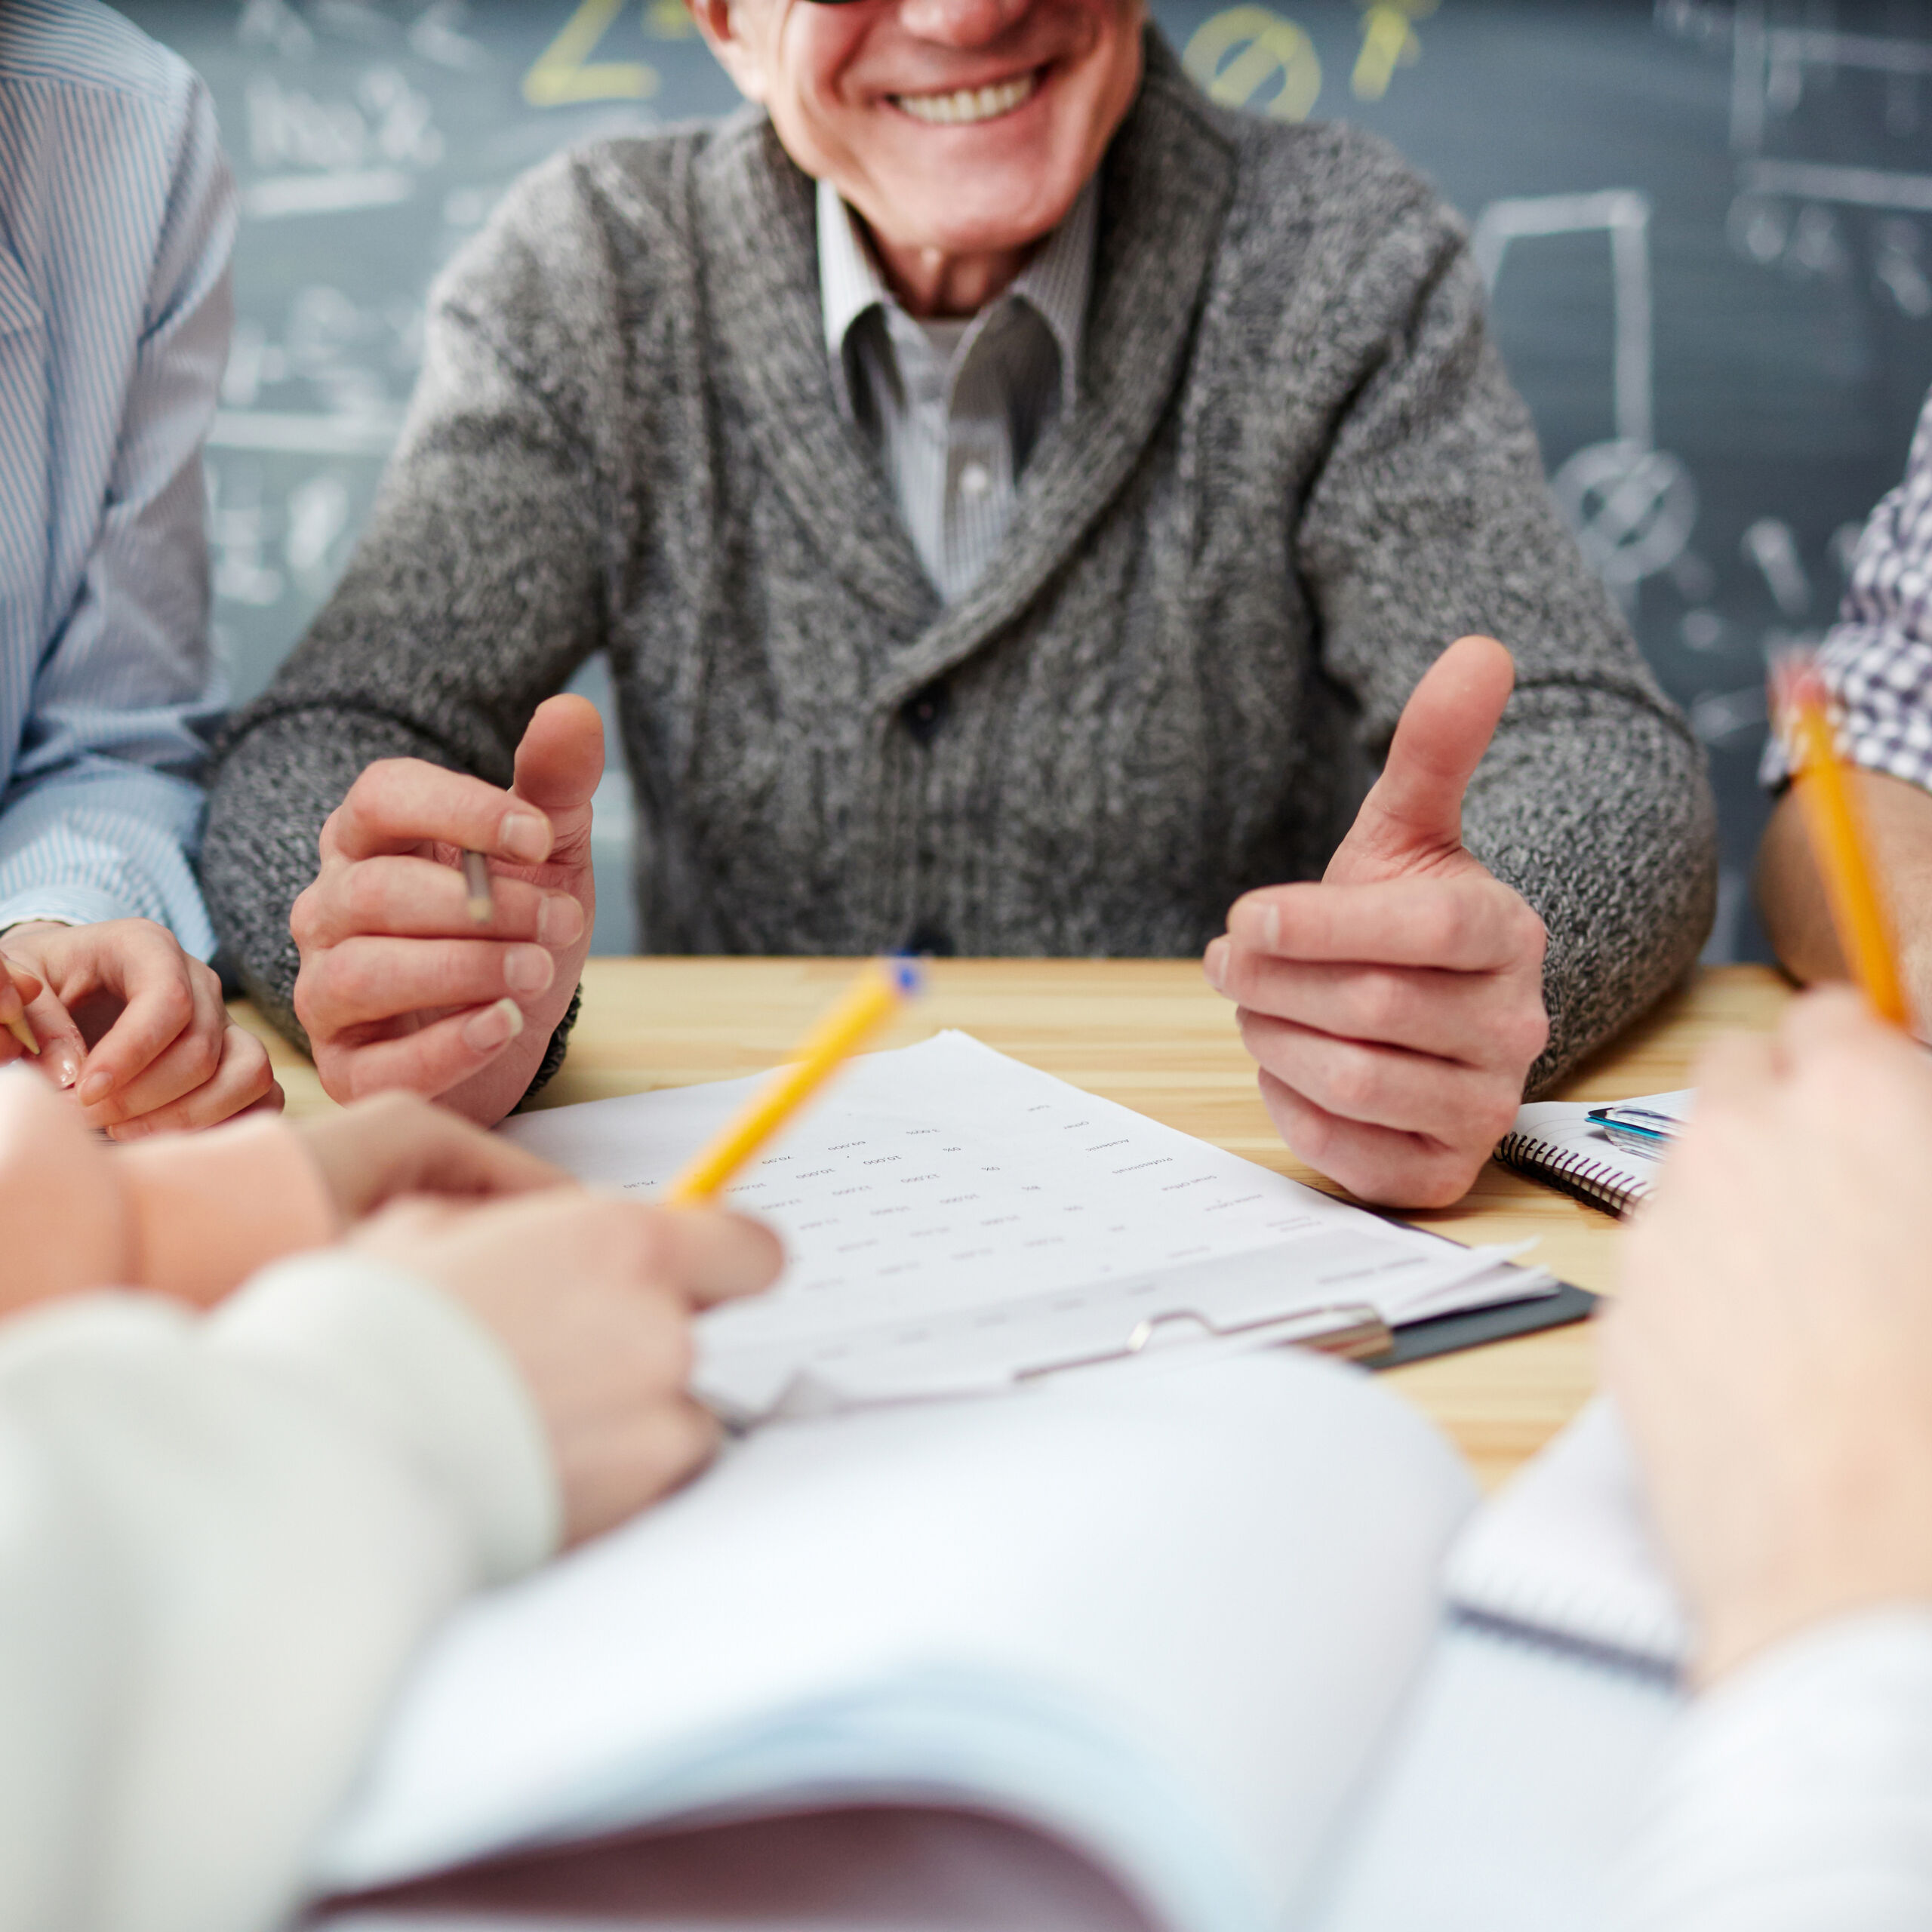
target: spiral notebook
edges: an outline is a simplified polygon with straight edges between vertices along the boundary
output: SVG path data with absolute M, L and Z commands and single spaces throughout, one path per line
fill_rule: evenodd
M 1496 1149 L 1496 1158 L 1503 1163 L 1617 1216 L 1625 1213 L 1649 1193 L 1657 1171 L 1657 1155 L 1616 1143 L 1590 1116 L 1589 1103 L 1546 1102 L 1527 1104 L 1519 1111 L 1514 1128 Z M 1635 1103 L 1678 1119 L 1688 1119 L 1694 1090 L 1683 1090 L 1643 1097 Z

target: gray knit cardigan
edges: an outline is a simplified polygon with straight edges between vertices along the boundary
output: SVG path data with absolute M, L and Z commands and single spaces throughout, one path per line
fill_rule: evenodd
M 593 652 L 608 654 L 641 820 L 636 877 L 644 946 L 654 952 L 860 953 L 906 945 L 978 955 L 1192 955 L 1246 888 L 1318 875 L 1360 798 L 1412 686 L 1447 640 L 1473 629 L 1499 635 L 1516 654 L 1519 685 L 1466 802 L 1467 843 L 1546 921 L 1552 1041 L 1531 1083 L 1543 1084 L 1650 1002 L 1694 957 L 1713 906 L 1713 811 L 1699 750 L 1552 509 L 1531 421 L 1499 366 L 1460 222 L 1385 144 L 1345 126 L 1286 126 L 1209 104 L 1150 32 L 1145 84 L 1107 155 L 1080 395 L 1032 454 L 1004 549 L 966 598 L 945 607 L 921 571 L 878 466 L 837 411 L 820 325 L 812 189 L 761 115 L 579 148 L 526 176 L 434 291 L 422 379 L 369 525 L 338 589 L 268 692 L 232 724 L 220 754 L 203 860 L 214 917 L 251 993 L 293 1034 L 291 901 L 315 874 L 319 826 L 369 761 L 408 754 L 505 783 L 532 709 Z

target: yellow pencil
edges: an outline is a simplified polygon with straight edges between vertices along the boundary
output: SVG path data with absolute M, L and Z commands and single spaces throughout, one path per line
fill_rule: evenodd
M 714 1198 L 814 1092 L 920 985 L 920 969 L 913 960 L 897 957 L 873 961 L 800 1044 L 797 1063 L 783 1069 L 741 1112 L 676 1178 L 664 1198 L 670 1205 L 694 1205 Z
M 1829 715 L 1825 687 L 1815 671 L 1800 669 L 1786 678 L 1786 712 L 1798 754 L 1795 780 L 1810 844 L 1847 964 L 1879 1017 L 1903 1028 L 1909 1020 L 1886 910 L 1869 856 L 1856 796 Z

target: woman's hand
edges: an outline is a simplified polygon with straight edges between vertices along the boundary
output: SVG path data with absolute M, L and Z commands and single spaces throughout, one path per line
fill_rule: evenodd
M 783 1256 L 777 1238 L 760 1224 L 721 1211 L 669 1210 L 561 1189 L 478 1207 L 409 1200 L 388 1207 L 351 1238 L 351 1249 L 399 1266 L 443 1288 L 496 1336 L 520 1369 L 549 1434 L 564 1498 L 566 1537 L 576 1543 L 614 1526 L 688 1478 L 714 1454 L 719 1432 L 715 1418 L 688 1395 L 693 1313 L 721 1300 L 761 1290 L 776 1277 Z
M 570 1177 L 548 1162 L 417 1096 L 394 1092 L 365 1100 L 336 1113 L 305 1119 L 293 1125 L 324 1178 L 343 1226 L 351 1226 L 398 1197 L 415 1195 L 479 1199 L 570 1186 Z
M 1696 1113 L 1624 1242 L 1620 1297 L 1601 1328 L 1604 1367 L 1644 1470 L 1658 1527 L 1699 1629 L 1696 1672 L 1707 1683 L 1780 1638 L 1837 1614 L 1900 1602 L 1932 1604 L 1932 1210 L 1924 1192 L 1932 1151 L 1932 1060 L 1847 992 L 1832 990 L 1795 1002 L 1777 1037 L 1726 1040 L 1699 1065 Z
M 0 934 L 0 955 L 42 1050 L 37 1063 L 50 1079 L 73 1092 L 88 1123 L 122 1141 L 159 1132 L 208 1127 L 251 1108 L 280 1109 L 282 1098 L 262 1043 L 229 1020 L 216 974 L 185 952 L 168 929 L 146 919 L 128 919 L 71 927 L 45 921 L 24 921 Z M 26 1054 L 10 1031 L 0 1030 L 0 1064 Z

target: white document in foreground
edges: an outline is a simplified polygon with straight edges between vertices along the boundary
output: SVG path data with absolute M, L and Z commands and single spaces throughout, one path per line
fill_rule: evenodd
M 703 1317 L 695 1386 L 723 1411 L 749 1420 L 783 1407 L 801 1414 L 869 1401 L 1000 1389 L 1021 1376 L 1120 1352 L 1137 1336 L 1223 1334 L 1327 1309 L 1370 1309 L 1391 1324 L 1552 1291 L 1547 1274 L 1508 1266 L 1509 1250 L 1466 1248 L 1378 1218 L 949 1032 L 917 1047 L 861 1057 L 786 1131 L 729 1197 L 780 1230 L 791 1260 L 774 1292 Z M 651 1197 L 761 1084 L 761 1078 L 659 1091 L 540 1112 L 507 1122 L 505 1133 L 587 1182 Z
M 1437 1622 L 1441 1556 L 1475 1497 L 1461 1460 L 1426 1421 L 1371 1377 L 1297 1352 L 1269 1351 L 1207 1364 L 1174 1355 L 992 1399 L 905 1405 L 769 1426 L 734 1443 L 711 1472 L 639 1521 L 461 1613 L 405 1684 L 392 1724 L 315 1876 L 336 1889 L 392 1881 L 491 1854 L 670 1820 L 868 1802 L 964 1805 L 1042 1828 L 1116 1875 L 1159 1923 L 1191 1932 L 1276 1932 L 1390 1727 Z

